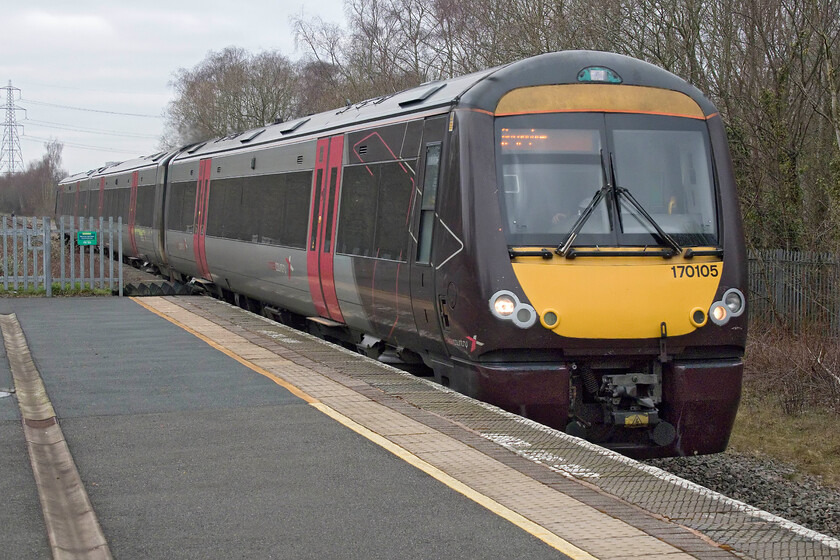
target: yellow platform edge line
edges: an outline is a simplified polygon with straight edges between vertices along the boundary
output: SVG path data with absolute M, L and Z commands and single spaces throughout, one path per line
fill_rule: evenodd
M 568 542 L 547 529 L 474 489 L 377 433 L 361 425 L 284 380 L 232 352 L 181 322 L 143 302 L 139 298 L 131 297 L 132 301 L 188 332 L 250 369 L 267 377 L 303 400 L 324 414 L 447 486 L 535 537 L 551 547 L 563 553 L 573 560 L 599 560 L 598 558 Z
M 598 560 L 596 557 L 577 547 L 536 523 L 465 484 L 379 434 L 359 424 L 323 403 L 311 403 L 313 407 L 393 454 L 423 472 L 480 505 L 491 512 L 506 520 L 574 560 Z

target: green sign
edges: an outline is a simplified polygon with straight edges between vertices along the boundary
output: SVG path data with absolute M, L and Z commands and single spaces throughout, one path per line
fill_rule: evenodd
M 78 231 L 76 239 L 77 245 L 82 246 L 93 246 L 97 245 L 98 239 L 98 235 L 97 231 Z

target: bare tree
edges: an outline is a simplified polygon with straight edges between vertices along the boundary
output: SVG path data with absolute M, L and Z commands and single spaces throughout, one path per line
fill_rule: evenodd
M 175 89 L 176 97 L 166 110 L 169 132 L 163 143 L 170 145 L 191 143 L 213 137 L 225 135 L 264 125 L 278 119 L 285 120 L 296 115 L 296 80 L 295 67 L 286 57 L 276 52 L 266 52 L 253 56 L 240 48 L 230 47 L 218 52 L 212 52 L 193 69 L 178 69 L 170 85 Z
M 6 213 L 15 213 L 19 215 L 34 216 L 52 215 L 58 183 L 67 174 L 61 167 L 61 156 L 64 145 L 56 140 L 51 140 L 44 145 L 46 151 L 40 160 L 30 162 L 25 172 L 14 174 L 4 174 L 0 179 L 0 210 Z

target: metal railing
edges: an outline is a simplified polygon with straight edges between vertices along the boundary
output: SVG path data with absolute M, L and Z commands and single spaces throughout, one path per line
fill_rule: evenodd
M 109 289 L 113 294 L 116 282 L 118 295 L 122 296 L 124 287 L 123 276 L 122 219 L 118 218 L 116 224 L 112 218 L 94 220 L 93 218 L 79 219 L 60 217 L 57 224 L 49 218 L 2 216 L 0 220 L 0 234 L 3 240 L 0 257 L 2 261 L 2 288 L 7 293 L 22 290 L 27 293 L 36 293 L 42 290 L 47 297 L 52 297 L 54 284 L 62 290 Z M 84 245 L 77 245 L 79 231 L 85 234 Z
M 824 329 L 830 335 L 840 335 L 840 259 L 833 253 L 779 250 L 750 250 L 748 264 L 749 300 L 749 311 L 751 318 L 763 321 L 773 321 L 798 331 L 806 327 L 816 327 Z

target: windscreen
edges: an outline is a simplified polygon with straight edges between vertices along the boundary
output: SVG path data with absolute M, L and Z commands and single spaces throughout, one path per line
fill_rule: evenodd
M 663 243 L 650 219 L 682 246 L 708 246 L 717 244 L 717 226 L 713 178 L 708 136 L 704 121 L 688 118 L 632 114 L 575 113 L 571 114 L 525 115 L 497 118 L 496 126 L 501 202 L 509 245 L 559 245 L 600 191 L 604 190 L 579 232 L 575 244 L 586 246 L 648 246 Z M 646 211 L 647 217 L 630 201 L 631 196 Z

